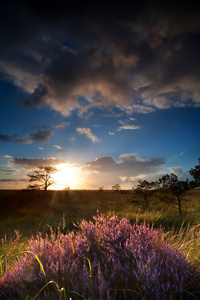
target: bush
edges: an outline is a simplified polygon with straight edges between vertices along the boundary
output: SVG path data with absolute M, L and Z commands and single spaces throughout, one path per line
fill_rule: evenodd
M 36 299 L 58 299 L 59 287 L 64 287 L 68 296 L 73 299 L 80 299 L 80 294 L 82 298 L 91 299 L 176 299 L 187 299 L 198 287 L 198 273 L 196 269 L 177 248 L 170 246 L 163 238 L 162 231 L 154 229 L 145 223 L 131 225 L 127 219 L 120 220 L 116 215 L 108 216 L 98 214 L 94 217 L 94 222 L 84 220 L 78 225 L 78 230 L 64 235 L 58 231 L 57 235 L 52 231 L 50 236 L 43 238 L 39 233 L 36 238 L 32 237 L 29 241 L 28 252 L 19 258 L 5 273 L 0 280 L 0 294 L 3 299 L 25 299 L 27 295 L 34 297 L 46 283 L 52 281 L 59 285 L 47 285 Z

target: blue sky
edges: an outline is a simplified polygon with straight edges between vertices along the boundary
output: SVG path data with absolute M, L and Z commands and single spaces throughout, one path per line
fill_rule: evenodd
M 197 164 L 200 156 L 200 141 L 199 137 L 200 117 L 200 11 L 195 1 L 183 3 L 181 7 L 175 1 L 173 6 L 140 4 L 123 7 L 118 4 L 113 7 L 110 2 L 105 6 L 104 2 L 84 2 L 77 10 L 76 2 L 69 4 L 54 4 L 47 7 L 35 4 L 4 4 L 1 9 L 1 33 L 2 41 L 0 49 L 0 188 L 25 188 L 28 184 L 27 175 L 40 165 L 53 165 L 62 171 L 56 178 L 58 185 L 52 188 L 63 188 L 68 185 L 72 188 L 80 188 L 93 189 L 102 186 L 109 188 L 118 182 L 123 188 L 132 188 L 139 179 L 155 180 L 164 174 L 174 172 L 182 179 L 190 178 L 188 171 Z

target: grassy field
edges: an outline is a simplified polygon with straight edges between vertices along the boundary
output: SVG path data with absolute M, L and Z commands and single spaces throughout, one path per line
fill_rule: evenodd
M 157 198 L 150 198 L 148 207 L 141 205 L 143 199 L 133 191 L 122 191 L 118 192 L 110 191 L 89 191 L 83 190 L 55 191 L 30 191 L 24 190 L 12 191 L 0 190 L 0 273 L 2 276 L 8 265 L 11 265 L 14 257 L 20 252 L 26 250 L 27 241 L 32 235 L 35 236 L 39 231 L 43 236 L 51 231 L 50 227 L 56 231 L 58 227 L 65 233 L 75 229 L 74 224 L 84 219 L 91 220 L 94 215 L 97 215 L 97 211 L 104 214 L 115 213 L 120 219 L 124 217 L 130 220 L 132 224 L 136 222 L 143 224 L 144 220 L 148 223 L 153 224 L 154 228 L 161 228 L 165 239 L 172 245 L 176 245 L 179 249 L 183 250 L 188 259 L 198 265 L 200 262 L 200 191 L 196 190 L 189 191 L 186 196 L 187 200 L 182 203 L 183 214 L 179 216 L 178 209 L 168 204 L 161 201 Z
M 18 190 L 14 191 L 0 190 L 0 210 L 1 214 L 0 221 L 0 240 L 12 240 L 16 237 L 16 233 L 21 235 L 21 239 L 25 239 L 39 232 L 46 233 L 50 225 L 55 230 L 62 222 L 64 216 L 65 222 L 65 229 L 70 230 L 74 229 L 73 224 L 83 219 L 90 220 L 98 212 L 107 214 L 113 212 L 121 218 L 126 216 L 133 224 L 138 218 L 141 223 L 145 220 L 154 226 L 154 228 L 162 228 L 168 235 L 168 239 L 178 240 L 179 236 L 182 244 L 192 238 L 188 236 L 189 232 L 183 234 L 186 240 L 182 240 L 183 231 L 188 231 L 195 227 L 198 230 L 200 222 L 200 191 L 196 190 L 189 191 L 186 196 L 186 201 L 182 202 L 183 212 L 181 217 L 179 216 L 178 209 L 166 203 L 154 198 L 149 198 L 150 203 L 148 207 L 141 205 L 143 199 L 133 191 L 122 191 L 118 192 L 110 191 L 88 191 L 84 190 L 54 191 L 36 191 Z M 200 260 L 200 255 L 193 255 L 190 247 L 190 256 L 192 255 L 193 259 Z
M 178 229 L 183 222 L 186 224 L 190 223 L 191 226 L 200 224 L 200 191 L 196 190 L 189 191 L 186 196 L 187 200 L 182 203 L 183 211 L 182 217 L 179 216 L 178 209 L 155 198 L 149 198 L 149 206 L 142 205 L 142 196 L 138 195 L 133 191 L 119 191 L 121 192 L 105 191 L 102 192 L 98 191 L 75 190 L 67 191 L 35 191 L 19 190 L 14 191 L 0 190 L 0 210 L 1 214 L 0 221 L 0 238 L 4 238 L 5 234 L 10 238 L 15 230 L 24 236 L 30 236 L 38 231 L 42 232 L 46 230 L 46 226 L 49 225 L 56 228 L 65 215 L 66 228 L 73 229 L 73 223 L 83 219 L 91 219 L 93 215 L 96 215 L 97 211 L 104 213 L 114 212 L 120 217 L 125 217 L 129 219 L 133 222 L 136 220 L 136 216 L 140 209 L 139 218 L 141 222 L 145 220 L 157 227 L 161 226 L 166 230 L 170 230 L 174 225 Z

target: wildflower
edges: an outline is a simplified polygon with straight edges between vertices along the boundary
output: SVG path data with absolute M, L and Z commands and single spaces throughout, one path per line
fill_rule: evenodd
M 67 295 L 73 299 L 78 299 L 77 295 L 71 293 L 73 291 L 88 299 L 157 299 L 172 299 L 176 297 L 180 299 L 185 299 L 184 290 L 193 291 L 197 288 L 198 275 L 194 266 L 186 260 L 183 254 L 176 248 L 171 246 L 162 238 L 162 234 L 160 230 L 156 230 L 145 223 L 142 224 L 136 223 L 132 225 L 125 217 L 121 221 L 117 216 L 113 215 L 106 216 L 102 214 L 97 214 L 94 218 L 94 222 L 83 220 L 79 225 L 79 230 L 69 233 L 65 235 L 61 233 L 56 236 L 54 232 L 49 236 L 42 238 L 40 234 L 36 238 L 32 237 L 29 241 L 28 252 L 26 253 L 7 270 L 0 280 L 0 291 L 3 299 L 25 299 L 27 295 L 34 297 L 41 288 L 48 282 L 55 281 L 59 287 L 65 288 Z M 48 286 L 53 299 L 58 299 L 58 291 L 55 285 Z M 37 299 L 44 299 L 47 295 L 47 289 L 42 290 Z M 44 271 L 41 268 L 33 253 L 37 254 Z

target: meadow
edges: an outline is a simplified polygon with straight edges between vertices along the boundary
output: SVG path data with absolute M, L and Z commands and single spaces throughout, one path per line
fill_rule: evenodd
M 142 197 L 133 191 L 94 191 L 80 190 L 58 191 L 8 191 L 0 190 L 0 299 L 126 299 L 200 299 L 199 271 L 200 261 L 200 191 L 196 190 L 189 191 L 186 196 L 187 200 L 182 204 L 183 212 L 181 217 L 178 213 L 178 209 L 155 197 L 149 199 L 149 206 L 142 205 Z

